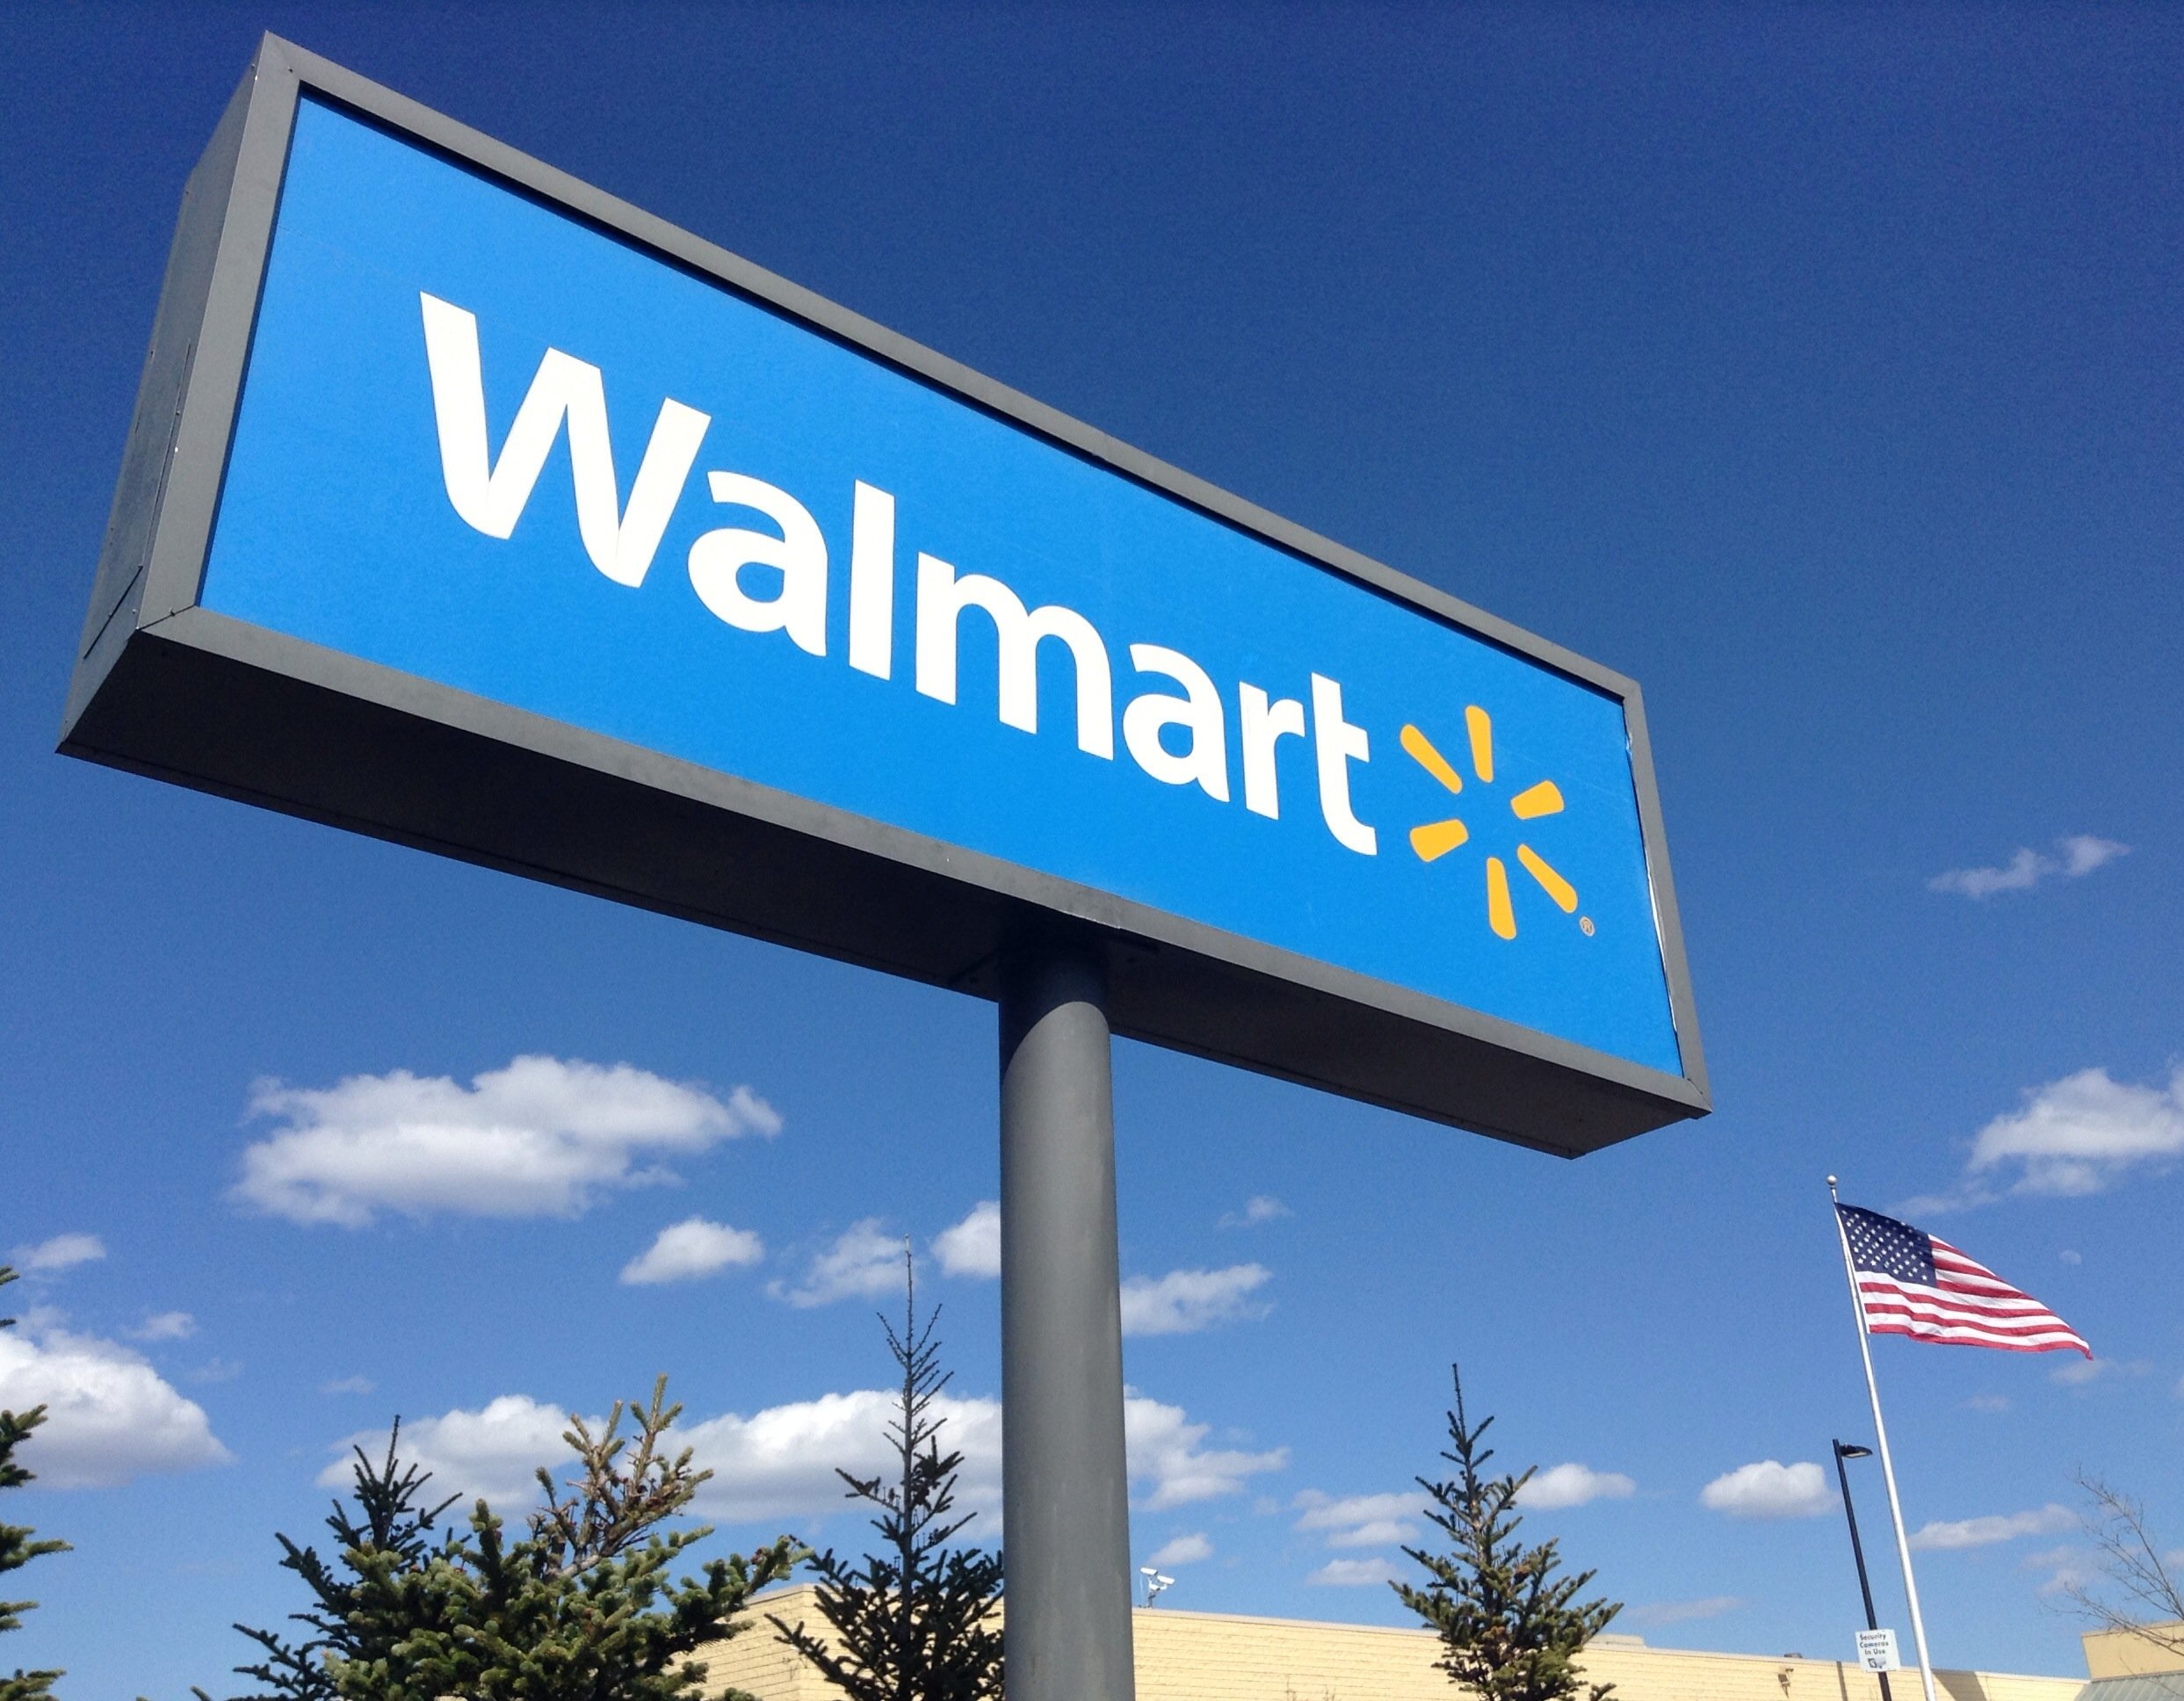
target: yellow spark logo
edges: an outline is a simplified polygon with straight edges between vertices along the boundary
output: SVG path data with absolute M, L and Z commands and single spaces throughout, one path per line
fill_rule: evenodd
M 1507 866 L 1500 856 L 1489 855 L 1484 863 L 1487 917 L 1491 931 L 1507 941 L 1516 937 L 1517 926 Z M 1431 864 L 1466 843 L 1472 836 L 1464 821 L 1452 817 L 1415 826 L 1407 837 L 1420 860 Z M 1464 782 L 1455 768 L 1417 726 L 1406 724 L 1399 735 L 1404 750 L 1450 794 L 1462 794 Z M 1515 846 L 1515 860 L 1565 914 L 1574 914 L 1580 899 L 1574 887 L 1527 843 Z M 1496 779 L 1491 716 L 1477 705 L 1466 707 L 1464 716 L 1472 774 L 1479 784 L 1491 786 Z M 1543 779 L 1508 799 L 1508 809 L 1520 823 L 1560 814 L 1566 807 L 1563 796 L 1553 780 Z M 1589 917 L 1580 917 L 1580 926 L 1588 936 L 1595 930 Z

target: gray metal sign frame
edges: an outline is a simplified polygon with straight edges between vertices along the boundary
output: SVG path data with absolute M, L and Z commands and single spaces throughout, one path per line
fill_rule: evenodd
M 1197 479 L 485 135 L 269 34 L 187 185 L 59 742 L 64 752 L 380 837 L 990 998 L 1002 953 L 1016 940 L 1062 928 L 1105 943 L 1114 1031 L 1561 1155 L 1574 1155 L 1711 1108 L 1641 699 L 1636 683 Z M 1115 896 L 420 679 L 210 612 L 198 604 L 299 99 L 307 91 L 1263 542 L 1578 680 L 1622 702 L 1683 1075 L 1664 1073 Z

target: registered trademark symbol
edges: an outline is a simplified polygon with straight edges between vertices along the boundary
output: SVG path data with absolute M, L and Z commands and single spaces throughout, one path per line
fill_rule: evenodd
M 1581 930 L 1587 937 L 1592 937 L 1595 932 L 1595 924 L 1590 916 L 1581 916 L 1579 923 Z

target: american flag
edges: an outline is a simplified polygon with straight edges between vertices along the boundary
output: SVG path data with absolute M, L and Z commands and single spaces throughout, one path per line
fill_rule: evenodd
M 2094 1357 L 2086 1342 L 2045 1307 L 1949 1244 L 1900 1221 L 1860 1208 L 1839 1204 L 1837 1209 L 1857 1273 L 1857 1285 L 1869 1334 L 1901 1334 L 1926 1341 L 2022 1351 L 2072 1350 Z

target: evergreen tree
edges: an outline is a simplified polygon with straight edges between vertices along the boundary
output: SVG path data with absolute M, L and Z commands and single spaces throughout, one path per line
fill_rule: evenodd
M 260 1662 L 237 1669 L 264 1687 L 249 1701 L 431 1701 L 458 1694 L 469 1701 L 673 1701 L 703 1681 L 686 1656 L 749 1627 L 737 1619 L 752 1593 L 789 1574 L 803 1551 L 786 1536 L 749 1555 L 707 1561 L 698 1578 L 669 1579 L 676 1556 L 712 1533 L 709 1527 L 663 1531 L 712 1473 L 691 1469 L 689 1449 L 670 1458 L 661 1443 L 682 1408 L 666 1405 L 664 1376 L 646 1406 L 617 1404 L 599 1434 L 575 1416 L 566 1437 L 580 1467 L 567 1486 L 539 1471 L 546 1502 L 514 1541 L 482 1498 L 460 1531 L 438 1526 L 453 1500 L 427 1504 L 428 1473 L 399 1458 L 399 1422 L 381 1463 L 356 1450 L 354 1508 L 337 1502 L 326 1523 L 338 1544 L 330 1560 L 280 1536 L 284 1566 L 302 1579 L 314 1605 L 293 1617 L 310 1632 L 300 1641 L 239 1625 L 266 1654 Z M 626 1408 L 636 1420 L 633 1437 L 620 1433 Z
M 360 1447 L 353 1449 L 354 1509 L 337 1500 L 325 1523 L 336 1539 L 332 1562 L 277 1531 L 284 1567 L 303 1579 L 313 1608 L 290 1616 L 313 1633 L 292 1643 L 272 1631 L 235 1626 L 264 1650 L 264 1660 L 236 1670 L 264 1685 L 264 1695 L 300 1701 L 336 1701 L 346 1693 L 403 1694 L 397 1678 L 404 1643 L 419 1630 L 429 1635 L 447 1626 L 446 1616 L 436 1614 L 434 1565 L 444 1554 L 438 1522 L 459 1496 L 427 1507 L 419 1503 L 430 1473 L 399 1459 L 400 1419 L 394 1421 L 384 1460 L 376 1466 Z M 358 1686 L 365 1674 L 373 1674 L 381 1687 L 370 1690 Z
M 33 1480 L 34 1474 L 15 1462 L 14 1452 L 47 1418 L 41 1405 L 19 1414 L 0 1409 L 0 1489 L 17 1487 Z M 54 1539 L 36 1540 L 32 1528 L 0 1523 L 0 1575 L 17 1570 L 36 1557 L 69 1549 L 68 1543 Z M 18 1670 L 11 1676 L 0 1675 L 0 1701 L 47 1701 L 53 1682 L 64 1674 L 58 1670 Z M 0 1633 L 21 1628 L 21 1613 L 36 1606 L 36 1602 L 0 1600 Z M 0 1288 L 18 1279 L 16 1270 L 0 1264 Z M 13 1328 L 16 1319 L 0 1317 L 0 1328 Z
M 810 1562 L 820 1575 L 817 1606 L 839 1640 L 840 1653 L 817 1634 L 770 1614 L 778 1637 L 854 1701 L 999 1701 L 1002 1694 L 1002 1636 L 992 1625 L 1004 1574 L 1002 1554 L 949 1545 L 976 1516 L 952 1516 L 960 1451 L 941 1454 L 937 1440 L 946 1420 L 934 1415 L 933 1405 L 951 1378 L 939 1364 L 938 1307 L 921 1328 L 915 1309 L 915 1267 L 906 1247 L 906 1315 L 900 1333 L 883 1316 L 880 1321 L 900 1376 L 900 1402 L 887 1432 L 897 1459 L 893 1481 L 839 1471 L 850 1497 L 879 1509 L 871 1522 L 882 1550 L 856 1565 L 828 1551 Z
M 1529 1548 L 1519 1540 L 1515 1502 L 1537 1467 L 1515 1476 L 1486 1477 L 1484 1470 L 1494 1454 L 1481 1443 L 1493 1419 L 1468 1423 L 1458 1371 L 1452 1365 L 1456 1405 L 1447 1415 L 1451 1448 L 1441 1456 L 1457 1468 L 1451 1480 L 1417 1480 L 1435 1504 L 1427 1516 L 1451 1538 L 1453 1549 L 1446 1555 L 1405 1548 L 1432 1579 L 1423 1589 L 1400 1582 L 1392 1584 L 1401 1601 L 1438 1632 L 1444 1651 L 1436 1666 L 1485 1701 L 1570 1701 L 1582 1693 L 1600 1701 L 1612 1691 L 1612 1684 L 1584 1685 L 1572 1661 L 1621 1609 L 1619 1603 L 1576 1600 L 1595 1573 L 1557 1577 L 1561 1562 L 1556 1540 Z

